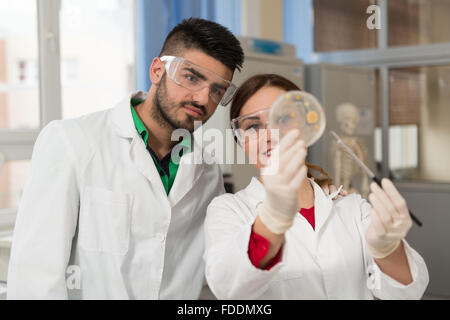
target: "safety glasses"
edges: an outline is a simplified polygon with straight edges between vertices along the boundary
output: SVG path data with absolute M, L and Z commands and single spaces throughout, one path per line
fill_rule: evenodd
M 249 141 L 262 138 L 260 137 L 267 137 L 267 133 L 270 132 L 272 138 L 279 136 L 280 132 L 280 128 L 302 128 L 305 123 L 300 123 L 298 119 L 292 117 L 289 113 L 277 115 L 274 127 L 270 128 L 269 121 L 270 106 L 269 108 L 235 118 L 231 122 L 233 133 L 241 145 L 245 143 L 246 139 Z M 281 131 L 285 131 L 285 129 L 281 129 Z
M 246 139 L 253 140 L 257 140 L 262 130 L 268 130 L 268 122 L 269 108 L 249 114 L 241 116 L 236 118 L 231 121 L 231 125 L 234 135 L 237 139 L 240 144 L 244 144 Z
M 193 91 L 199 91 L 207 87 L 209 88 L 209 97 L 216 103 L 225 106 L 232 100 L 237 90 L 237 87 L 229 81 L 222 78 L 215 73 L 207 69 L 201 67 L 181 57 L 169 56 L 164 56 L 160 58 L 165 64 L 166 72 L 170 79 L 174 81 L 176 84 Z

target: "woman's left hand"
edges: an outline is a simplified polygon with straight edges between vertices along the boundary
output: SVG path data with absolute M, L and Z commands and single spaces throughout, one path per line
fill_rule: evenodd
M 376 182 L 370 185 L 371 192 L 369 196 L 369 199 L 373 207 L 371 211 L 371 223 L 366 232 L 366 239 L 369 251 L 375 259 L 382 259 L 388 256 L 395 251 L 404 237 L 405 237 L 412 225 L 412 221 L 409 212 L 405 199 L 399 193 L 391 181 L 387 179 L 382 179 L 382 189 Z

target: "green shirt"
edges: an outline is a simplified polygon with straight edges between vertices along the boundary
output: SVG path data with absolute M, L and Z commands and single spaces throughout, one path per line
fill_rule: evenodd
M 147 149 L 151 155 L 155 165 L 158 171 L 160 176 L 167 195 L 168 195 L 172 187 L 178 170 L 179 164 L 173 161 L 171 156 L 171 152 L 163 158 L 164 159 L 159 160 L 153 150 L 149 147 L 148 142 L 149 133 L 147 129 L 138 115 L 134 107 L 138 105 L 144 101 L 137 99 L 131 99 L 131 108 L 133 120 L 136 128 L 139 134 L 142 138 L 145 143 Z M 183 150 L 186 149 L 189 153 L 191 150 L 191 146 L 190 135 L 188 139 L 183 139 L 179 144 L 184 147 L 180 152 L 180 158 L 183 154 Z M 168 166 L 163 165 L 168 161 Z

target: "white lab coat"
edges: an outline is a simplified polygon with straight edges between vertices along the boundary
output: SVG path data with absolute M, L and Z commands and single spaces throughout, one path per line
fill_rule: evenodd
M 35 144 L 30 171 L 19 208 L 14 232 L 7 285 L 8 299 L 198 299 L 204 280 L 204 265 L 202 257 L 204 250 L 203 225 L 207 206 L 214 197 L 224 192 L 221 172 L 218 165 L 201 163 L 202 152 L 195 151 L 183 155 L 172 189 L 167 197 L 158 172 L 142 138 L 138 134 L 133 121 L 129 97 L 114 108 L 70 120 L 54 121 L 43 129 Z M 79 290 L 76 277 L 81 272 Z
M 427 268 L 421 256 L 404 241 L 408 260 L 414 281 L 406 287 L 381 272 L 367 251 L 365 242 L 364 231 L 370 223 L 370 204 L 359 196 L 355 194 L 331 200 L 336 194 L 326 196 L 318 185 L 312 181 L 315 197 L 315 231 L 303 216 L 297 214 L 293 226 L 285 233 L 286 241 L 283 247 L 281 261 L 268 271 L 259 269 L 253 266 L 248 257 L 248 246 L 251 229 L 257 214 L 256 206 L 264 200 L 265 192 L 262 183 L 253 177 L 249 187 L 235 194 L 225 194 L 214 199 L 208 208 L 205 224 L 206 246 L 205 256 L 206 266 L 206 277 L 212 292 L 220 299 L 374 299 L 419 299 L 423 295 L 429 280 Z

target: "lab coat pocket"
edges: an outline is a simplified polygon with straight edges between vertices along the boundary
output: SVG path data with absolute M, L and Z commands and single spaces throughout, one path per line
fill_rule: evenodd
M 103 252 L 117 254 L 125 254 L 128 250 L 130 234 L 130 218 L 131 200 L 129 195 L 116 192 L 96 187 L 86 187 L 84 193 L 80 206 L 79 229 L 79 243 L 85 250 Z

